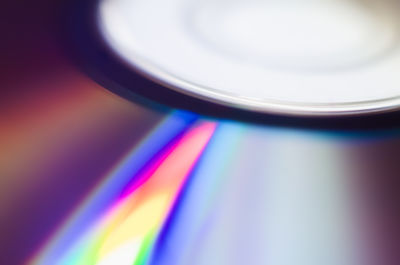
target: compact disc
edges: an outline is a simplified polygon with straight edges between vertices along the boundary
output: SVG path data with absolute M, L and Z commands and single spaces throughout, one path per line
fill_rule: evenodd
M 398 72 L 400 65 L 400 35 L 399 2 L 391 0 L 378 1 L 372 0 L 327 0 L 323 1 L 307 0 L 264 1 L 254 0 L 206 0 L 202 1 L 186 0 L 100 0 L 98 10 L 98 23 L 103 38 L 115 53 L 133 69 L 165 87 L 193 97 L 233 108 L 265 113 L 304 116 L 335 116 L 385 112 L 398 109 L 400 105 L 400 76 Z
M 344 117 L 287 117 L 241 110 L 216 104 L 219 98 L 209 99 L 184 90 L 185 86 L 168 85 L 169 89 L 131 71 L 136 69 L 162 84 L 167 84 L 156 72 L 129 61 L 117 46 L 105 46 L 99 37 L 99 22 L 93 18 L 99 0 L 3 0 L 2 17 L 7 23 L 2 32 L 0 44 L 0 91 L 0 264 L 11 265 L 337 265 L 400 265 L 400 177 L 400 113 L 378 115 L 371 123 L 371 115 Z M 300 49 L 292 51 L 291 58 L 281 59 L 290 47 L 277 45 L 288 38 L 268 27 L 276 42 L 254 42 L 261 27 L 252 33 L 244 30 L 262 23 L 263 17 L 252 7 L 239 0 L 207 1 L 186 2 L 187 20 L 198 21 L 186 30 L 202 43 L 221 56 L 257 65 L 260 52 L 280 71 L 290 75 L 324 74 L 361 69 L 361 65 L 373 65 L 369 60 L 382 57 L 391 35 L 368 27 L 376 34 L 362 56 L 357 53 L 340 60 L 327 56 L 325 61 L 311 61 L 294 56 L 332 53 L 331 47 L 322 47 L 298 36 L 294 39 Z M 184 98 L 222 116 L 216 109 L 262 117 L 264 121 L 256 124 L 252 120 L 217 118 L 183 110 L 166 101 L 172 94 L 175 101 Z M 162 2 L 131 0 L 133 9 L 120 7 L 115 14 L 123 10 L 135 17 L 142 15 L 157 20 L 162 18 L 161 9 L 176 8 L 173 0 Z M 343 41 L 340 30 L 325 35 L 337 48 L 354 45 L 360 38 L 357 23 L 348 42 Z M 245 29 L 235 23 L 235 31 L 225 30 L 217 21 L 223 14 L 230 24 L 245 15 Z M 268 13 L 272 20 L 284 21 L 305 13 L 283 10 L 279 13 Z M 311 5 L 326 3 L 335 15 L 345 14 L 328 0 L 317 0 L 306 7 L 317 15 Z M 358 128 L 345 129 L 337 127 L 337 120 Z M 120 0 L 100 3 L 114 9 Z M 144 38 L 129 32 L 124 37 L 135 36 L 138 46 Z M 300 9 L 301 0 L 294 0 L 287 4 Z M 198 64 L 198 72 L 191 68 L 190 73 L 204 73 L 204 65 Z M 147 34 L 155 34 L 147 24 L 141 23 Z M 318 129 L 321 120 L 329 124 L 329 129 Z M 110 47 L 124 58 L 125 63 L 112 53 Z M 321 19 L 333 19 L 326 13 L 319 13 Z M 109 32 L 111 36 L 124 28 L 120 26 Z M 150 14 L 141 7 L 153 4 Z M 225 49 L 226 41 L 233 44 L 231 50 Z M 335 19 L 339 23 L 347 24 L 349 20 Z M 208 78 L 200 81 L 217 82 L 217 79 Z M 235 33 L 248 34 L 242 40 Z M 247 1 L 254 6 L 265 2 Z M 378 127 L 386 119 L 385 129 Z M 311 119 L 317 128 L 308 126 Z M 149 97 L 160 92 L 158 99 Z M 350 15 L 358 13 L 349 7 Z

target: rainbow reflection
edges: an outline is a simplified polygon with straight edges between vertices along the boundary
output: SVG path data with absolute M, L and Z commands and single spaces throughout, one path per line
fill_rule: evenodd
M 126 264 L 145 264 L 151 254 L 152 247 L 165 221 L 168 217 L 189 175 L 214 132 L 216 127 L 216 123 L 205 121 L 196 121 L 192 114 L 173 115 L 158 127 L 148 139 L 119 165 L 112 173 L 75 213 L 58 233 L 49 242 L 40 253 L 30 264 Z

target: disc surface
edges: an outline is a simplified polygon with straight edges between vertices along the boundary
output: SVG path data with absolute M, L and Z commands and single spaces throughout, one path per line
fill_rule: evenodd
M 323 1 L 307 0 L 264 1 L 254 0 L 246 1 L 206 0 L 202 1 L 182 0 L 101 0 L 99 6 L 99 25 L 104 38 L 114 51 L 134 69 L 166 87 L 194 97 L 231 107 L 266 113 L 293 115 L 350 115 L 380 112 L 398 109 L 400 105 L 400 61 L 399 38 L 400 24 L 398 2 L 391 0 L 380 1 L 368 0 L 327 0 Z

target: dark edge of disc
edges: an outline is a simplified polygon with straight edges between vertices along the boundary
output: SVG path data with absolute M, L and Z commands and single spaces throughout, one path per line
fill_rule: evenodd
M 60 10 L 60 21 L 59 37 L 66 50 L 79 68 L 95 81 L 112 92 L 133 102 L 157 111 L 168 113 L 174 109 L 181 109 L 197 113 L 210 118 L 224 119 L 259 124 L 297 128 L 327 130 L 331 131 L 354 132 L 364 131 L 365 132 L 400 129 L 400 111 L 395 111 L 384 113 L 348 116 L 300 117 L 260 113 L 208 102 L 203 100 L 180 93 L 151 81 L 135 71 L 120 59 L 116 55 L 103 39 L 98 26 L 97 15 L 98 0 L 72 0 Z

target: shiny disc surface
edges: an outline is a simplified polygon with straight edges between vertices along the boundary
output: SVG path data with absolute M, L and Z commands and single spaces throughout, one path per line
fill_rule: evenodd
M 98 21 L 102 36 L 115 53 L 131 67 L 156 82 L 176 91 L 207 101 L 235 108 L 266 113 L 305 116 L 336 116 L 383 112 L 398 109 L 400 102 L 400 64 L 399 35 L 400 31 L 399 6 L 397 1 L 350 0 L 252 1 L 207 0 L 203 1 L 179 0 L 164 1 L 158 0 L 104 0 L 99 2 Z

